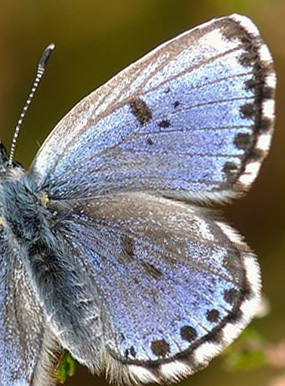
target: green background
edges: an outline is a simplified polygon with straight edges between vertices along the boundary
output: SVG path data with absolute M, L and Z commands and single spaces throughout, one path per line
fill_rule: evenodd
M 251 17 L 258 26 L 273 55 L 278 78 L 277 101 L 277 123 L 271 151 L 262 168 L 259 177 L 247 197 L 225 208 L 225 216 L 243 235 L 258 255 L 262 269 L 264 291 L 271 303 L 271 312 L 266 318 L 255 320 L 253 324 L 266 340 L 277 343 L 284 340 L 285 334 L 285 135 L 284 127 L 285 101 L 285 0 L 224 0 L 216 1 L 202 0 L 198 1 L 184 0 L 48 0 L 20 0 L 2 1 L 0 5 L 0 112 L 1 121 L 0 136 L 8 148 L 19 113 L 30 87 L 39 56 L 48 43 L 55 42 L 57 47 L 49 63 L 47 72 L 23 126 L 18 145 L 16 158 L 27 168 L 38 148 L 57 121 L 79 100 L 123 68 L 166 40 L 211 18 L 237 12 Z M 269 386 L 274 376 L 282 375 L 282 371 L 266 367 L 247 372 L 233 373 L 224 370 L 220 359 L 215 359 L 208 368 L 191 377 L 182 384 L 194 386 L 218 385 Z M 93 377 L 84 369 L 78 366 L 76 375 L 67 381 L 65 385 L 105 385 L 104 378 Z

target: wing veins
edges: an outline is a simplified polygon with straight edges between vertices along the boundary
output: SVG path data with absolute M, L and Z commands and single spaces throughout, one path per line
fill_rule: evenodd
M 209 63 L 216 60 L 217 58 L 225 56 L 231 53 L 240 49 L 243 45 L 241 44 L 230 50 L 224 51 L 223 53 L 216 55 L 193 66 L 192 66 L 173 77 L 168 79 L 164 82 L 168 82 L 172 80 L 182 76 L 186 73 L 191 72 L 200 67 L 206 63 Z M 144 93 L 136 92 L 129 96 L 121 102 L 114 106 L 111 112 L 114 112 L 120 108 L 128 103 L 128 100 L 138 94 L 145 95 L 152 90 L 148 90 L 150 91 Z M 108 114 L 109 106 L 100 114 L 93 120 L 90 119 L 86 126 L 92 127 L 94 125 Z M 54 171 L 57 165 L 62 157 L 59 156 L 57 160 L 53 166 L 50 170 L 48 176 Z M 68 151 L 68 148 L 72 145 L 74 138 L 71 138 L 69 142 L 67 142 L 65 147 L 65 151 Z M 86 128 L 82 128 L 76 135 L 79 136 L 86 131 Z M 109 95 L 110 94 L 106 94 L 104 98 L 101 100 L 101 106 Z M 119 95 L 123 94 L 124 89 L 128 88 L 127 84 L 122 90 Z M 138 88 L 138 92 L 144 86 L 140 85 Z M 163 68 L 162 65 L 166 63 L 164 61 L 158 68 Z M 152 89 L 155 91 L 157 87 L 161 86 L 162 83 L 159 85 Z M 157 68 L 153 71 L 157 74 Z M 167 62 L 168 65 L 171 61 Z M 196 88 L 192 88 L 193 91 Z M 151 79 L 150 77 L 146 79 Z M 119 82 L 118 86 L 121 84 Z M 94 114 L 97 111 L 95 110 Z M 207 83 L 204 84 L 207 85 Z
M 212 62 L 213 62 L 218 59 L 233 53 L 233 52 L 237 51 L 243 47 L 243 43 L 234 48 L 230 49 L 219 54 L 214 56 L 209 57 L 209 58 L 189 67 L 184 70 L 180 72 L 176 75 L 168 78 L 160 83 L 156 86 L 149 90 L 141 93 L 137 93 L 141 95 L 145 95 L 149 92 L 151 92 L 155 90 L 159 87 L 167 82 L 168 83 L 171 81 L 188 73 L 190 73 L 203 66 Z M 138 88 L 138 91 L 144 88 L 148 82 L 152 77 L 147 77 L 145 82 L 141 84 Z M 160 71 L 158 70 L 163 71 L 165 65 L 165 61 L 156 69 L 155 73 L 157 73 Z M 175 58 L 166 63 L 166 65 L 169 65 L 169 63 L 174 62 L 178 59 Z M 181 53 L 183 52 L 182 50 Z

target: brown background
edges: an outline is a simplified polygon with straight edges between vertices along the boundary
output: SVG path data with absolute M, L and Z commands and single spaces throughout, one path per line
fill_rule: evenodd
M 285 0 L 223 0 L 217 1 L 201 0 L 197 1 L 185 0 L 29 0 L 2 0 L 0 6 L 0 111 L 1 123 L 0 136 L 4 143 L 9 146 L 14 127 L 33 78 L 36 63 L 44 47 L 52 41 L 58 45 L 49 64 L 47 73 L 25 122 L 18 145 L 16 158 L 27 167 L 33 158 L 39 146 L 55 124 L 76 102 L 120 70 L 162 42 L 194 26 L 214 17 L 236 12 L 250 16 L 259 27 L 274 56 L 278 79 L 277 102 L 277 124 L 270 155 L 264 164 L 258 179 L 247 197 L 225 208 L 226 216 L 245 237 L 258 255 L 262 267 L 264 290 L 271 303 L 271 313 L 266 318 L 254 321 L 254 325 L 265 338 L 273 342 L 281 342 L 285 336 L 285 189 L 285 134 L 284 127 L 285 83 Z M 217 359 L 206 369 L 183 382 L 192 386 L 220 385 L 267 386 L 272 377 L 282 373 L 266 368 L 236 374 L 223 371 L 221 360 Z M 92 377 L 83 369 L 78 367 L 76 375 L 65 385 L 105 385 L 104 378 Z

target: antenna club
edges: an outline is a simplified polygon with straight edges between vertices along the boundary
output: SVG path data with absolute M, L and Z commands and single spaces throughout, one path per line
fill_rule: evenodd
M 51 54 L 55 47 L 55 45 L 56 44 L 52 43 L 48 45 L 44 51 L 40 59 L 38 67 L 40 68 L 44 68 L 42 69 L 45 70 L 46 65 L 49 58 Z

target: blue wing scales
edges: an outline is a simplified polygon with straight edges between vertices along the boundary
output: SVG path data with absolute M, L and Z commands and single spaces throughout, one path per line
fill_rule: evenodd
M 138 193 L 132 193 L 93 199 L 60 202 L 54 200 L 49 204 L 58 214 L 58 226 L 64 229 L 70 252 L 84 269 L 94 289 L 89 284 L 89 290 L 99 306 L 103 329 L 101 345 L 94 348 L 94 330 L 87 328 L 81 336 L 71 330 L 65 336 L 69 323 L 60 318 L 67 316 L 59 312 L 55 318 L 50 318 L 54 332 L 60 327 L 61 333 L 57 336 L 63 346 L 67 348 L 76 359 L 97 371 L 105 367 L 116 376 L 116 382 L 122 375 L 122 380 L 137 379 L 132 366 L 150 369 L 148 382 L 155 376 L 159 382 L 174 379 L 166 376 L 164 365 L 177 359 L 187 367 L 187 374 L 206 364 L 215 355 L 232 341 L 252 318 L 259 299 L 259 270 L 253 254 L 237 235 L 223 224 L 210 218 L 207 212 L 200 208 L 169 200 Z M 72 301 L 68 301 L 69 315 L 82 315 L 78 325 L 83 326 L 89 315 L 79 312 L 81 305 L 72 294 Z M 203 362 L 197 353 L 204 341 L 213 342 L 216 354 L 205 350 Z M 233 332 L 229 335 L 225 328 L 231 324 Z M 65 278 L 68 286 L 68 271 L 60 276 Z M 52 309 L 45 305 L 46 312 Z M 58 302 L 61 294 L 57 292 Z
M 272 130 L 274 108 L 272 103 L 275 81 L 271 57 L 257 30 L 252 24 L 250 33 L 244 25 L 248 20 L 243 17 L 233 16 L 215 20 L 188 32 L 163 45 L 123 72 L 79 103 L 56 127 L 37 156 L 30 172 L 36 176 L 39 187 L 45 189 L 50 197 L 56 199 L 67 199 L 130 191 L 144 191 L 150 193 L 201 200 L 222 201 L 235 196 L 250 186 L 269 147 Z

